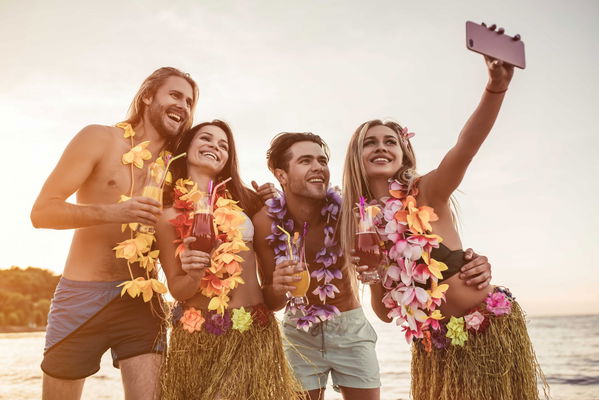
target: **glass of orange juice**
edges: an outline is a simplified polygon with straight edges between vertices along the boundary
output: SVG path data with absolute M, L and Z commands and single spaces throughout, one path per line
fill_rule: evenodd
M 150 164 L 147 172 L 142 194 L 143 197 L 147 197 L 157 201 L 162 205 L 162 197 L 163 193 L 162 188 L 162 183 L 166 170 L 164 166 L 154 162 Z M 138 232 L 154 234 L 156 229 L 152 226 L 140 224 L 138 227 Z
M 306 295 L 310 284 L 310 274 L 308 266 L 305 259 L 305 247 L 301 246 L 299 250 L 294 251 L 290 258 L 297 262 L 297 265 L 303 269 L 299 272 L 296 272 L 293 276 L 298 276 L 302 279 L 290 283 L 295 287 L 295 289 L 290 291 L 288 294 L 293 305 L 303 305 L 308 303 Z

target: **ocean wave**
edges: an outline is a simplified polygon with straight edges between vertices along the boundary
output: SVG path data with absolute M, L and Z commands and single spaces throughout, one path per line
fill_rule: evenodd
M 599 385 L 599 376 L 579 376 L 581 375 L 574 376 L 554 375 L 550 375 L 545 377 L 550 384 L 578 385 Z

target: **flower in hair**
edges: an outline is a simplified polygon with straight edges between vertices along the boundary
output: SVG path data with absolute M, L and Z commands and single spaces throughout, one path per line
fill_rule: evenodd
M 407 143 L 409 139 L 415 136 L 415 133 L 413 132 L 409 132 L 408 128 L 406 127 L 402 127 L 399 133 L 399 135 L 401 139 L 404 143 Z

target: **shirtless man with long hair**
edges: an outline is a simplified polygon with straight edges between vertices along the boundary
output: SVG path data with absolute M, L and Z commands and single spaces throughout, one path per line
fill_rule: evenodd
M 160 202 L 141 196 L 141 185 L 133 185 L 132 181 L 143 182 L 149 163 L 155 160 L 161 151 L 192 125 L 193 114 L 198 96 L 198 87 L 189 75 L 170 67 L 157 69 L 143 82 L 131 104 L 127 120 L 136 135 L 127 137 L 127 130 L 112 126 L 90 125 L 81 130 L 70 143 L 44 185 L 32 209 L 31 220 L 36 228 L 75 229 L 64 271 L 56 290 L 50 311 L 43 362 L 43 399 L 80 399 L 85 378 L 98 371 L 102 354 L 110 348 L 115 366 L 121 369 L 126 399 L 151 399 L 157 396 L 157 379 L 161 353 L 165 347 L 161 318 L 156 312 L 157 301 L 144 302 L 141 297 L 120 296 L 119 283 L 146 273 L 134 263 L 130 273 L 125 260 L 116 258 L 113 249 L 117 243 L 129 238 L 130 233 L 123 233 L 120 225 L 134 222 L 154 226 L 161 211 Z M 124 163 L 121 157 L 135 146 L 149 140 L 146 150 L 152 154 L 141 167 L 134 168 Z M 131 187 L 135 188 L 132 199 L 119 203 L 120 195 L 129 193 Z M 65 201 L 76 191 L 77 204 Z

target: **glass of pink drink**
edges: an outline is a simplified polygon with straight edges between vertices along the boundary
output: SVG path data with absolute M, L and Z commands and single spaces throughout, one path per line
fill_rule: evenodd
M 365 284 L 372 284 L 378 282 L 380 278 L 378 271 L 379 266 L 383 260 L 383 257 L 380 246 L 380 238 L 375 227 L 372 214 L 369 212 L 361 212 L 357 207 L 354 211 L 357 229 L 355 236 L 355 255 L 360 258 L 360 266 L 367 265 L 368 269 L 362 273 L 362 282 Z
M 197 239 L 189 245 L 192 250 L 197 250 L 209 253 L 214 249 L 216 242 L 213 213 L 212 213 L 209 196 L 203 196 L 196 202 L 193 222 L 191 234 Z

